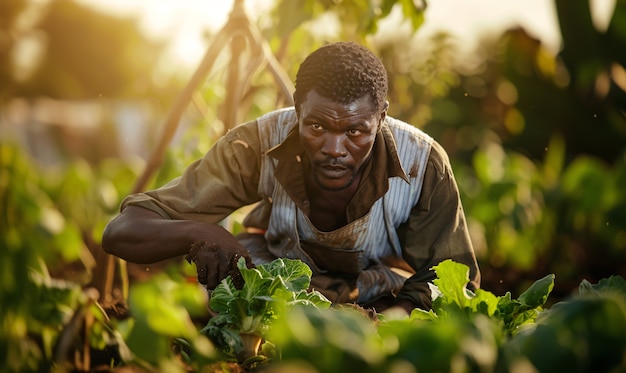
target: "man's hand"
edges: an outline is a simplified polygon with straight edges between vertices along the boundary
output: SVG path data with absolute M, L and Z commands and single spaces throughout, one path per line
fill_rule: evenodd
M 211 238 L 195 242 L 191 247 L 185 258 L 189 263 L 193 262 L 196 265 L 198 280 L 201 284 L 206 285 L 206 289 L 214 289 L 220 282 L 220 281 L 229 275 L 236 275 L 238 272 L 237 263 L 240 257 L 244 257 L 248 267 L 252 267 L 252 261 L 247 250 L 226 230 L 219 226 L 215 226 L 215 231 L 210 233 Z
M 410 315 L 413 309 L 416 308 L 414 304 L 407 300 L 399 300 L 396 304 L 380 313 L 391 319 L 401 319 L 406 317 Z

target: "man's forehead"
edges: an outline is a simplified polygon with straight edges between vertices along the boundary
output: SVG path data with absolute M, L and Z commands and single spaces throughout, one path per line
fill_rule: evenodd
M 373 98 L 368 93 L 359 98 L 350 100 L 337 100 L 321 93 L 314 89 L 312 89 L 306 94 L 305 99 L 301 104 L 305 104 L 309 109 L 321 106 L 340 107 L 350 111 L 362 111 L 366 109 L 373 114 L 378 111 L 375 107 Z

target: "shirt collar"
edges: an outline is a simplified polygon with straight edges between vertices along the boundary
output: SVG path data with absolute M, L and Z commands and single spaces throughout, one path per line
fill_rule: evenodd
M 363 216 L 374 202 L 384 195 L 389 187 L 389 178 L 398 177 L 409 183 L 409 179 L 400 162 L 396 144 L 391 130 L 385 121 L 376 136 L 371 159 L 365 167 L 364 176 L 354 197 L 348 207 L 348 219 L 353 220 Z M 308 205 L 304 180 L 304 162 L 308 162 L 305 152 L 301 145 L 297 125 L 289 133 L 283 142 L 276 146 L 267 150 L 266 154 L 278 161 L 275 170 L 275 177 L 299 208 L 308 213 Z
M 385 120 L 377 137 L 376 142 L 380 144 L 384 144 L 384 149 L 381 149 L 380 153 L 384 153 L 387 159 L 387 163 L 388 177 L 399 177 L 410 184 L 410 180 L 402 166 L 400 161 L 396 143 L 390 128 Z

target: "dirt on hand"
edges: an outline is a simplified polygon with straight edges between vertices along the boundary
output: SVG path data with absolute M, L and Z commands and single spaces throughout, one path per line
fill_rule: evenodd
M 209 243 L 206 241 L 200 241 L 192 244 L 189 252 L 184 258 L 190 263 L 195 263 L 198 271 L 198 279 L 200 283 L 208 285 L 208 280 L 212 274 L 207 273 L 207 267 L 204 262 L 208 260 L 219 260 L 219 255 L 216 254 L 219 249 L 220 245 L 215 243 Z M 222 278 L 216 279 L 215 287 L 225 277 L 230 276 L 236 289 L 242 289 L 244 282 L 243 278 L 237 266 L 240 258 L 245 257 L 246 268 L 254 268 L 251 257 L 245 253 L 235 253 L 230 260 L 228 264 L 228 270 Z M 207 253 L 213 253 L 213 258 L 207 258 Z M 241 248 L 243 252 L 245 249 Z
M 234 287 L 239 290 L 243 289 L 244 284 L 244 280 L 239 269 L 237 265 L 239 260 L 243 256 L 237 254 L 231 259 L 230 268 L 228 274 L 231 278 L 233 282 Z M 245 256 L 246 264 L 246 268 L 255 268 L 255 266 L 252 262 L 251 258 L 249 256 Z

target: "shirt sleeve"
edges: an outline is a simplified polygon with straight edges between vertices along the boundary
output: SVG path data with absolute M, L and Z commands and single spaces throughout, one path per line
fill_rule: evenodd
M 408 221 L 401 226 L 398 231 L 403 249 L 403 257 L 416 272 L 407 280 L 398 294 L 398 299 L 410 300 L 419 307 L 425 309 L 431 308 L 431 298 L 428 283 L 433 281 L 436 275 L 431 268 L 447 258 L 468 266 L 470 282 L 467 288 L 474 290 L 480 286 L 480 273 L 469 234 L 457 184 L 454 177 L 447 154 L 441 146 L 435 142 L 432 147 L 424 177 L 421 195 L 419 200 L 412 210 Z
M 237 126 L 221 138 L 216 143 L 204 156 L 187 167 L 183 174 L 158 189 L 131 195 L 125 198 L 121 206 L 122 211 L 126 206 L 133 205 L 149 209 L 168 219 L 196 220 L 211 223 L 217 223 L 239 208 L 259 201 L 258 188 L 260 169 L 260 147 L 257 122 L 253 121 Z

